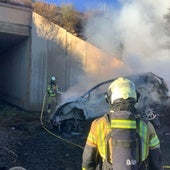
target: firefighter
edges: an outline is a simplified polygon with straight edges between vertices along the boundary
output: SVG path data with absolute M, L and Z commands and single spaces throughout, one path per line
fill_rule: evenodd
M 57 100 L 58 86 L 56 82 L 56 78 L 53 76 L 52 76 L 49 85 L 48 83 L 47 93 L 48 97 L 47 102 L 48 102 L 47 109 L 48 114 L 50 115 L 55 108 L 57 104 Z
M 135 108 L 135 103 L 137 103 L 139 96 L 135 88 L 135 84 L 131 81 L 123 77 L 119 77 L 119 78 L 112 82 L 108 89 L 108 91 L 106 94 L 106 99 L 110 107 L 108 113 L 99 118 L 95 119 L 92 123 L 87 139 L 84 149 L 82 157 L 82 170 L 94 170 L 99 169 L 112 170 L 115 168 L 107 168 L 105 164 L 107 158 L 110 158 L 110 162 L 112 163 L 114 158 L 114 146 L 109 147 L 113 149 L 108 151 L 106 145 L 106 139 L 107 135 L 111 130 L 110 126 L 108 122 L 109 122 L 110 117 L 120 112 L 128 112 L 132 113 L 139 118 L 141 127 L 137 134 L 138 134 L 140 141 L 138 141 L 140 148 L 138 151 L 139 153 L 138 161 L 137 165 L 139 170 L 162 170 L 162 160 L 160 148 L 160 142 L 153 126 L 149 121 L 143 120 L 137 112 Z M 121 159 L 123 159 L 124 154 L 121 155 L 123 156 L 118 159 L 117 163 L 121 162 Z M 109 145 L 113 145 L 110 142 Z M 100 162 L 102 165 L 99 166 Z M 118 126 L 120 123 L 118 121 Z M 131 162 L 128 163 L 131 164 Z M 126 170 L 128 169 L 124 168 Z M 117 153 L 116 156 L 117 158 Z

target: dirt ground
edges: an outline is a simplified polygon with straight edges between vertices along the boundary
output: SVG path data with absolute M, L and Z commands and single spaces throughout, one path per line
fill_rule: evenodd
M 81 157 L 82 153 L 85 139 L 81 137 L 74 137 L 74 140 L 68 136 L 64 137 L 65 141 L 62 140 L 51 134 L 42 127 L 40 123 L 40 113 L 28 113 L 21 110 L 15 107 L 6 104 L 1 102 L 0 105 L 0 170 L 8 169 L 15 166 L 19 166 L 23 167 L 27 170 L 77 170 L 81 169 Z M 63 138 L 62 136 L 59 137 Z
M 41 126 L 40 119 L 40 113 L 28 113 L 21 110 L 13 106 L 8 105 L 0 101 L 0 170 L 7 170 L 15 166 L 19 166 L 23 167 L 27 170 L 81 170 L 81 159 L 84 145 L 86 137 L 79 136 L 72 138 L 68 136 L 59 136 L 59 139 L 56 135 L 55 130 L 52 130 L 53 134 L 47 131 Z M 169 138 L 161 138 L 161 144 L 163 155 L 163 165 L 170 165 L 170 142 Z

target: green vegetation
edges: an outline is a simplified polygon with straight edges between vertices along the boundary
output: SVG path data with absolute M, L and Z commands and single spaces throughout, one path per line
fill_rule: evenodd
M 69 32 L 76 35 L 76 36 L 80 36 L 81 34 L 82 28 L 83 14 L 76 11 L 72 5 L 70 4 L 64 4 L 60 7 L 55 6 L 55 5 L 43 3 L 41 2 L 34 2 L 33 1 L 32 6 L 33 11 L 46 18 L 50 21 L 64 28 Z

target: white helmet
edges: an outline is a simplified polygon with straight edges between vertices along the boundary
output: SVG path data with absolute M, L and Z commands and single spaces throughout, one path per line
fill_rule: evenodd
M 109 89 L 108 87 L 107 99 L 110 104 L 113 104 L 115 100 L 120 99 L 124 99 L 133 98 L 135 101 L 136 103 L 137 99 L 137 95 L 135 87 L 135 84 L 131 81 L 125 78 L 121 77 L 120 77 L 114 81 L 110 84 Z
M 53 75 L 51 78 L 51 81 L 55 81 L 56 79 Z

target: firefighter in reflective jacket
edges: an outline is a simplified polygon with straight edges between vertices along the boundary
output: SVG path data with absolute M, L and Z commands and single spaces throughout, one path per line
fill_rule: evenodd
M 53 75 L 53 77 L 51 77 L 51 80 L 49 84 L 47 89 L 48 99 L 47 98 L 48 102 L 47 100 L 48 104 L 47 109 L 48 114 L 51 114 L 52 110 L 53 111 L 57 104 L 57 97 L 58 87 L 56 83 L 56 79 Z
M 82 170 L 90 170 L 103 169 L 107 170 L 111 170 L 105 166 L 105 161 L 108 156 L 107 154 L 110 153 L 109 157 L 112 164 L 112 150 L 107 151 L 106 145 L 106 141 L 105 139 L 107 135 L 111 130 L 109 123 L 108 125 L 108 120 L 105 115 L 102 117 L 98 118 L 92 122 L 91 126 L 84 149 L 82 157 Z M 140 119 L 140 127 L 138 133 L 140 137 L 141 141 L 140 150 L 140 155 L 138 159 L 138 170 L 144 170 L 148 169 L 151 170 L 162 170 L 162 160 L 160 148 L 160 142 L 153 126 L 150 122 Z M 135 88 L 135 84 L 128 79 L 121 77 L 111 83 L 108 89 L 108 91 L 105 97 L 110 106 L 109 112 L 108 112 L 110 116 L 115 113 L 121 111 L 125 112 L 128 111 L 136 114 L 137 115 L 135 107 L 135 103 L 137 102 L 138 98 L 138 94 Z M 121 127 L 121 121 L 119 122 L 114 121 Z M 112 126 L 117 126 L 114 122 Z M 100 162 L 103 164 L 99 167 Z M 119 160 L 121 161 L 121 157 Z

